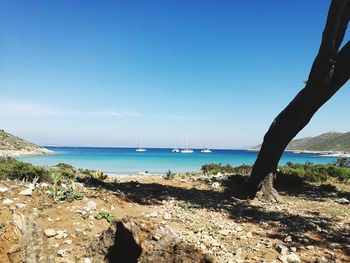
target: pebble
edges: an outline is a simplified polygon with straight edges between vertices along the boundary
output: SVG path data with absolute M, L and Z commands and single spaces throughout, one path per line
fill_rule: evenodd
M 72 244 L 72 240 L 65 240 L 64 243 L 68 244 L 68 245 Z
M 212 183 L 211 187 L 215 189 L 218 189 L 220 186 L 221 185 L 217 182 L 213 182 L 215 183 Z
M 66 237 L 68 236 L 66 232 L 61 230 L 58 230 L 57 232 L 56 239 L 68 238 Z
M 86 204 L 86 208 L 87 207 L 92 210 L 95 210 L 97 205 L 94 201 L 90 201 Z
M 84 258 L 84 263 L 91 263 L 91 259 L 89 258 Z
M 13 201 L 10 199 L 7 199 L 3 200 L 2 204 L 6 206 L 9 206 L 13 204 Z
M 159 214 L 155 211 L 156 212 L 151 212 L 148 216 L 152 218 L 156 218 L 158 215 Z
M 348 199 L 344 198 L 338 198 L 340 199 L 335 199 L 335 203 L 336 202 L 340 204 L 350 204 L 350 201 Z
M 292 253 L 288 255 L 283 255 L 278 257 L 278 259 L 282 261 L 284 263 L 300 263 L 301 261 L 299 257 L 294 253 Z
M 46 188 L 50 185 L 47 183 L 41 183 L 40 186 L 44 188 Z
M 288 243 L 292 242 L 292 237 L 291 236 L 287 236 L 284 240 L 284 242 Z
M 167 213 L 164 213 L 163 219 L 166 220 L 170 220 L 172 216 L 170 215 L 172 214 L 165 212 Z
M 311 250 L 315 249 L 314 248 L 314 246 L 310 245 L 306 246 L 306 249 Z
M 45 236 L 49 238 L 55 236 L 57 234 L 55 230 L 53 229 L 45 229 L 44 232 Z
M 290 247 L 289 249 L 291 250 L 289 251 L 296 252 L 297 248 L 295 247 Z
M 62 249 L 58 251 L 57 254 L 62 257 L 64 257 L 67 252 L 67 249 Z
M 278 252 L 282 255 L 286 255 L 288 252 L 288 248 L 285 246 L 281 244 L 277 244 L 275 247 L 276 251 Z
M 28 188 L 24 190 L 19 193 L 20 195 L 27 196 L 31 196 L 32 194 L 33 189 L 32 188 Z
M 6 187 L 0 187 L 0 193 L 3 193 L 8 191 L 9 189 Z
M 22 203 L 16 203 L 15 205 L 18 209 L 22 209 L 26 207 L 26 204 Z

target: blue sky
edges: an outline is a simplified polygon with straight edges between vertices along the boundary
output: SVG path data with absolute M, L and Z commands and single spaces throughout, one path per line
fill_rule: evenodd
M 302 87 L 318 49 L 330 1 L 309 0 L 289 1 L 202 1 L 12 1 L 1 0 L 0 8 L 0 127 L 12 133 L 40 144 L 100 146 L 135 146 L 141 137 L 144 146 L 171 147 L 176 143 L 180 147 L 185 136 L 190 147 L 201 147 L 204 141 L 211 148 L 240 148 L 258 144 L 275 116 L 280 112 Z M 320 110 L 311 122 L 297 137 L 315 135 L 331 130 L 350 131 L 350 123 L 345 120 L 350 92 L 348 83 L 338 94 Z

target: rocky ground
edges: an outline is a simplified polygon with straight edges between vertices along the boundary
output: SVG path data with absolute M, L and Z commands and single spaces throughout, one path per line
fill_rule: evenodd
M 132 250 L 129 245 L 123 247 L 122 251 L 134 254 L 138 251 L 145 256 L 138 262 L 151 262 L 144 259 L 152 257 L 159 246 L 172 244 L 171 250 L 165 248 L 169 261 L 152 260 L 152 262 L 339 262 L 350 262 L 350 193 L 350 186 L 338 185 L 337 189 L 314 185 L 310 185 L 296 189 L 280 188 L 281 201 L 277 203 L 265 203 L 259 200 L 247 201 L 236 198 L 235 192 L 240 190 L 239 178 L 230 181 L 230 190 L 225 189 L 225 177 L 221 175 L 211 177 L 196 175 L 177 176 L 173 179 L 167 180 L 159 176 L 138 176 L 118 177 L 107 182 L 85 181 L 76 183 L 75 187 L 83 196 L 81 200 L 55 202 L 47 193 L 48 185 L 44 183 L 36 185 L 11 181 L 0 181 L 0 262 L 107 262 L 109 257 L 111 262 L 124 262 L 123 260 L 113 261 L 108 255 L 109 248 L 100 248 L 98 244 L 110 244 L 103 238 L 109 233 L 115 233 L 121 224 L 128 225 L 126 232 L 129 241 L 135 242 L 137 250 Z M 186 260 L 180 255 L 170 259 L 168 255 L 179 253 L 180 249 L 192 255 L 192 260 Z M 138 228 L 148 234 L 134 234 Z

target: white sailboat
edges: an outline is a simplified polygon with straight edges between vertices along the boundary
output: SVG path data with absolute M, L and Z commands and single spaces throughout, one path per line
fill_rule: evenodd
M 137 149 L 134 151 L 139 152 L 146 152 L 147 150 L 143 148 L 142 148 L 141 144 L 142 146 L 141 141 L 142 140 L 139 140 L 139 144 Z
M 212 151 L 207 147 L 206 146 L 205 141 L 203 144 L 203 149 L 200 151 L 203 153 L 211 153 Z
M 184 142 L 185 148 L 180 151 L 182 153 L 187 153 L 185 154 L 189 153 L 193 153 L 193 150 L 188 148 L 187 145 L 186 139 L 184 139 Z
M 179 153 L 180 151 L 181 150 L 177 148 L 176 144 L 175 142 L 175 146 L 172 150 L 173 153 Z

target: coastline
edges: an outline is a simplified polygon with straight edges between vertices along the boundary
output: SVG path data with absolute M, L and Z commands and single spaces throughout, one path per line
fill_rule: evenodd
M 0 152 L 0 157 L 11 157 L 15 158 L 17 157 L 34 156 L 38 156 L 43 155 L 52 154 L 55 152 L 44 148 L 35 148 L 37 149 L 32 149 L 28 150 L 24 149 L 20 150 L 5 150 L 1 149 Z
M 317 154 L 321 156 L 322 157 L 341 157 L 350 158 L 350 152 L 340 151 L 329 150 L 325 151 L 309 150 L 299 150 L 295 149 L 295 150 L 288 149 L 284 151 L 287 152 L 291 152 L 297 154 Z M 247 149 L 247 151 L 255 152 L 259 152 L 260 150 L 261 149 L 249 148 L 251 149 Z

